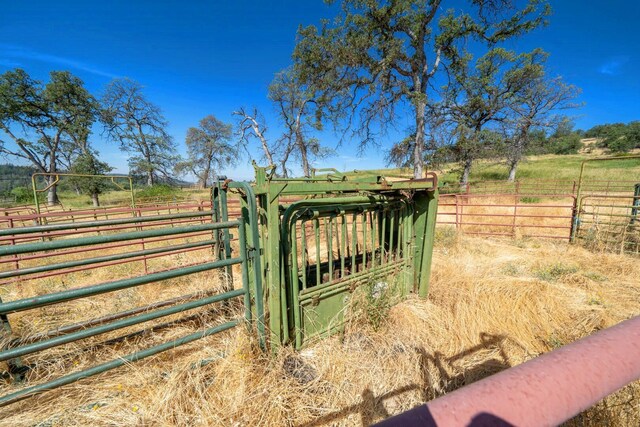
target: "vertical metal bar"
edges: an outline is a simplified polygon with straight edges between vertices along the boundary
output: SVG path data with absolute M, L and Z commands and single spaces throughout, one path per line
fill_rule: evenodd
M 288 335 L 287 327 L 282 327 L 286 320 L 286 313 L 282 312 L 281 300 L 286 302 L 286 295 L 282 288 L 283 284 L 280 283 L 281 256 L 280 251 L 281 246 L 280 241 L 279 189 L 274 185 L 269 185 L 266 196 L 267 200 L 267 228 L 268 240 L 267 255 L 268 265 L 269 309 L 270 329 L 271 339 L 270 339 L 272 351 L 277 351 L 277 347 L 284 343 L 285 334 Z
M 17 270 L 19 270 L 20 266 L 19 265 L 19 258 L 17 254 L 14 254 L 13 257 L 15 260 L 14 264 L 14 268 Z M 13 219 L 9 218 L 9 228 L 11 229 L 15 228 L 13 226 Z M 11 245 L 14 245 L 15 247 L 16 242 L 15 238 L 10 240 Z
M 221 191 L 220 182 L 216 183 L 218 189 L 221 218 L 224 222 L 228 221 L 227 191 Z M 230 241 L 230 233 L 228 228 L 225 228 L 220 230 L 223 238 L 224 259 L 228 259 L 231 258 L 232 252 Z M 227 266 L 225 270 L 225 285 L 224 290 L 228 291 L 233 289 L 233 273 L 232 266 Z M 240 250 L 244 250 L 242 245 Z
M 517 209 L 518 204 L 520 196 L 517 193 L 514 198 L 513 216 L 512 221 L 512 232 L 514 239 L 516 236 L 516 229 Z
M 392 262 L 394 258 L 394 234 L 396 230 L 394 227 L 395 221 L 396 210 L 392 208 L 389 212 L 390 221 L 389 222 L 389 245 L 388 256 L 387 258 L 388 262 Z
M 344 211 L 342 211 L 341 216 L 342 222 L 341 222 L 340 245 L 340 254 L 341 268 L 340 277 L 341 279 L 345 277 L 345 264 L 346 242 L 347 238 L 348 240 L 347 231 L 346 216 Z
M 321 283 L 321 273 L 320 268 L 321 264 L 320 247 L 320 223 L 318 218 L 314 218 L 314 234 L 315 238 L 316 256 L 316 286 L 319 286 Z
M 371 212 L 371 246 L 372 244 L 371 251 L 371 268 L 375 268 L 376 264 L 376 254 L 379 248 L 379 211 L 376 209 Z
M 247 327 L 251 330 L 252 314 L 251 300 L 249 284 L 249 273 L 248 266 L 247 247 L 245 223 L 243 218 L 239 218 L 238 234 L 239 236 L 239 248 L 241 263 L 241 271 L 244 294 L 245 315 L 245 319 L 247 323 Z
M 635 185 L 634 190 L 634 195 L 632 201 L 631 217 L 630 224 L 633 225 L 638 216 L 638 212 L 640 208 L 640 183 L 639 183 Z
M 351 266 L 350 270 L 351 274 L 356 273 L 356 262 L 358 242 L 357 225 L 357 213 L 354 213 L 352 219 L 351 243 Z
M 334 268 L 333 261 L 333 216 L 330 215 L 329 217 L 325 219 L 324 223 L 325 229 L 328 259 L 328 267 L 329 277 L 328 282 L 332 282 L 334 278 L 333 275 L 333 266 Z
M 306 225 L 305 221 L 301 221 L 301 250 L 302 272 L 302 290 L 307 289 L 307 269 L 309 265 L 308 260 L 306 242 Z
M 385 261 L 387 252 L 386 243 L 385 245 L 386 239 L 387 218 L 388 212 L 386 208 L 387 207 L 383 207 L 380 212 L 381 218 L 381 231 L 379 244 L 381 249 L 380 252 L 380 265 L 385 264 Z
M 404 290 L 405 294 L 409 293 L 412 289 L 414 284 L 413 279 L 414 275 L 413 268 L 414 265 L 413 260 L 414 251 L 412 251 L 412 238 L 413 234 L 412 229 L 413 222 L 412 220 L 413 212 L 412 205 L 407 202 L 404 206 L 404 239 L 403 250 L 404 266 L 403 271 L 405 271 L 404 280 Z
M 367 216 L 368 216 L 365 210 L 362 214 L 362 231 L 363 235 L 362 256 L 362 262 L 361 266 L 360 271 L 366 270 L 367 260 L 367 238 L 366 234 L 367 226 Z M 371 220 L 370 214 L 369 212 L 369 220 Z
M 246 225 L 245 229 L 246 243 L 248 246 L 248 256 L 250 276 L 250 292 L 253 291 L 255 312 L 259 344 L 262 349 L 266 349 L 266 336 L 264 318 L 264 306 L 263 279 L 262 258 L 264 256 L 261 251 L 261 247 L 266 247 L 259 228 L 259 215 L 255 193 L 249 184 L 242 182 L 235 183 L 233 182 L 228 185 L 237 187 L 243 190 L 244 194 L 241 198 L 241 213 Z M 223 191 L 228 191 L 225 187 Z
M 293 312 L 295 343 L 295 347 L 298 348 L 302 345 L 302 339 L 301 330 L 302 328 L 300 316 L 299 293 L 299 277 L 298 266 L 297 243 L 297 231 L 296 222 L 292 221 L 289 237 L 291 250 L 289 255 L 290 257 L 291 268 L 289 273 L 289 287 L 292 297 L 292 305 L 290 308 Z M 282 225 L 287 226 L 287 223 Z
M 437 191 L 424 191 L 416 192 L 413 199 L 415 208 L 414 217 L 415 246 L 414 257 L 414 282 L 418 287 L 419 297 L 426 298 L 429 288 L 429 283 L 432 255 L 433 241 L 435 229 L 435 223 L 437 212 L 437 203 L 438 195 Z

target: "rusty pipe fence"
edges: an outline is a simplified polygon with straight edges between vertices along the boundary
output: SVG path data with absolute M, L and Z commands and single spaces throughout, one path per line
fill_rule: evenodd
M 516 180 L 511 182 L 503 180 L 491 180 L 472 182 L 462 185 L 455 183 L 449 183 L 443 184 L 440 188 L 440 192 L 448 194 L 512 194 L 535 195 L 577 195 L 579 187 L 583 193 L 592 194 L 609 194 L 628 193 L 637 181 L 629 179 L 617 180 L 600 180 L 590 179 L 581 181 L 579 180 L 559 180 L 531 179 L 529 180 Z
M 547 238 L 569 240 L 571 235 L 573 212 L 575 208 L 576 197 L 572 195 L 559 195 L 537 194 L 524 195 L 520 194 L 442 194 L 440 197 L 437 224 L 453 226 L 457 230 L 468 235 L 515 237 Z
M 640 379 L 640 317 L 635 317 L 514 367 L 459 389 L 411 410 L 376 424 L 380 427 L 491 426 L 548 426 L 559 425 L 582 412 L 628 384 Z

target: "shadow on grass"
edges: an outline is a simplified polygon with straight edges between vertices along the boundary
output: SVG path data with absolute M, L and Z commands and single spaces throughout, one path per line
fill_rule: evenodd
M 415 347 L 414 351 L 419 355 L 419 362 L 421 373 L 421 382 L 407 385 L 377 396 L 368 388 L 361 393 L 361 402 L 322 416 L 309 422 L 298 425 L 298 427 L 313 427 L 327 425 L 332 425 L 352 414 L 359 414 L 362 425 L 367 426 L 380 419 L 385 419 L 391 416 L 384 405 L 385 401 L 409 392 L 420 391 L 422 402 L 427 402 L 467 384 L 489 376 L 511 367 L 508 357 L 503 347 L 507 336 L 481 333 L 480 338 L 480 343 L 461 352 L 451 357 L 446 357 L 439 352 L 429 353 L 422 347 Z M 500 357 L 487 360 L 457 375 L 449 374 L 456 362 L 481 351 L 494 348 L 498 348 Z M 438 370 L 440 380 L 437 388 L 432 384 L 429 372 L 430 367 L 434 367 Z

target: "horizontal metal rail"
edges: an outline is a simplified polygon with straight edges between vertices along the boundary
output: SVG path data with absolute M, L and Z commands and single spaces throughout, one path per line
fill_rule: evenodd
M 209 290 L 209 291 L 180 296 L 127 310 L 110 314 L 89 320 L 63 326 L 41 333 L 34 334 L 12 340 L 7 347 L 12 348 L 23 344 L 27 344 L 47 338 L 53 337 L 98 325 L 115 320 L 171 305 L 204 297 L 212 294 L 216 291 Z
M 0 406 L 4 406 L 47 391 L 67 385 L 88 377 L 100 374 L 125 365 L 192 342 L 232 328 L 238 325 L 239 321 L 232 321 L 210 328 L 158 345 L 118 358 L 91 368 L 67 375 L 48 382 L 25 388 L 11 394 L 0 397 Z
M 73 267 L 84 266 L 92 264 L 101 264 L 112 261 L 120 261 L 129 262 L 129 258 L 141 259 L 139 257 L 157 254 L 162 254 L 166 255 L 184 252 L 185 249 L 199 248 L 209 246 L 214 244 L 215 240 L 204 240 L 197 242 L 163 247 L 138 251 L 117 254 L 71 261 L 57 263 L 9 271 L 0 272 L 0 279 L 9 278 L 63 269 L 69 269 Z M 68 270 L 64 273 L 74 272 Z
M 87 246 L 118 242 L 143 238 L 177 235 L 185 233 L 210 230 L 215 230 L 233 227 L 237 227 L 238 221 L 229 221 L 223 222 L 172 228 L 147 230 L 138 232 L 120 233 L 111 235 L 97 236 L 69 239 L 64 239 L 50 242 L 30 243 L 12 246 L 6 246 L 0 247 L 0 256 L 17 255 L 27 253 L 77 247 L 82 246 Z
M 470 235 L 496 236 L 503 237 L 520 235 L 526 237 L 561 239 L 570 240 L 576 197 L 569 194 L 525 194 L 444 194 L 440 196 L 437 224 L 448 225 L 453 225 L 460 231 Z M 570 202 L 566 204 L 556 203 L 549 203 L 549 200 L 566 200 Z M 550 233 L 532 233 L 532 230 L 547 229 Z M 539 202 L 526 200 L 522 201 L 523 196 L 541 200 Z M 511 229 L 511 233 L 506 233 L 503 229 Z M 566 230 L 566 234 L 558 232 Z
M 184 218 L 205 217 L 210 217 L 213 211 L 199 211 L 197 212 L 181 213 L 141 217 L 135 217 L 82 222 L 40 225 L 42 226 L 23 227 L 12 229 L 4 229 L 0 230 L 0 237 L 15 236 L 25 234 L 50 233 L 54 231 L 71 230 L 78 230 L 86 228 L 105 227 L 117 225 L 132 224 L 139 224 L 151 222 L 158 222 L 168 220 L 179 220 Z
M 183 227 L 165 228 L 143 231 L 34 243 L 26 243 L 0 249 L 2 255 L 25 254 L 117 242 L 135 242 L 148 237 L 181 238 L 185 234 L 204 233 L 210 237 L 205 240 L 142 250 L 121 254 L 113 254 L 32 267 L 16 272 L 0 272 L 0 278 L 12 278 L 12 274 L 25 275 L 61 270 L 69 272 L 70 268 L 124 261 L 141 257 L 162 256 L 180 251 L 198 250 L 216 243 L 216 238 L 211 239 L 211 231 L 237 229 L 240 247 L 239 256 L 198 263 L 148 274 L 9 301 L 0 302 L 0 315 L 7 328 L 7 315 L 23 311 L 121 290 L 235 265 L 241 265 L 242 289 L 225 289 L 219 293 L 209 291 L 182 296 L 68 325 L 46 332 L 24 337 L 17 337 L 7 341 L 0 353 L 0 361 L 7 361 L 10 365 L 21 358 L 41 351 L 163 318 L 239 297 L 244 297 L 244 319 L 250 325 L 252 321 L 251 292 L 257 295 L 261 288 L 256 283 L 254 291 L 249 288 L 247 261 L 253 257 L 247 250 L 244 219 Z M 230 328 L 239 324 L 238 319 L 167 343 L 144 349 L 112 361 L 44 383 L 22 389 L 0 398 L 0 406 L 97 374 Z M 60 230 L 75 226 L 62 224 L 44 227 Z M 263 319 L 261 304 L 255 308 L 257 317 Z M 263 329 L 258 328 L 260 341 L 264 342 Z M 41 232 L 43 227 L 32 227 L 30 232 Z M 108 222 L 122 224 L 121 219 Z M 145 222 L 157 224 L 161 222 L 149 220 Z M 126 221 L 135 221 L 140 218 L 130 218 Z M 202 213 L 207 217 L 211 213 Z
M 3 361 L 33 353 L 54 347 L 113 331 L 182 312 L 225 300 L 244 295 L 244 290 L 240 289 L 219 294 L 197 300 L 150 312 L 120 320 L 70 333 L 45 340 L 2 351 L 0 351 L 0 361 Z
M 170 270 L 137 277 L 124 279 L 100 284 L 42 295 L 8 302 L 0 303 L 0 314 L 8 314 L 41 307 L 58 303 L 128 288 L 192 274 L 241 263 L 243 258 L 232 258 L 228 259 L 215 261 L 183 268 Z

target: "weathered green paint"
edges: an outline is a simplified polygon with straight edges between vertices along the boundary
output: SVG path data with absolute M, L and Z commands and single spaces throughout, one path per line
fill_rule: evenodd
M 416 292 L 423 297 L 427 295 L 437 202 L 436 178 L 392 182 L 379 175 L 359 174 L 349 177 L 334 170 L 324 175 L 313 174 L 311 178 L 281 179 L 274 177 L 274 169 L 256 168 L 256 182 L 254 186 L 241 182 L 226 182 L 212 190 L 212 211 L 31 227 L 0 232 L 0 236 L 21 235 L 41 235 L 58 231 L 113 225 L 133 225 L 138 231 L 57 240 L 0 247 L 0 257 L 164 236 L 172 236 L 210 230 L 213 238 L 202 241 L 57 263 L 20 270 L 15 276 L 20 276 L 152 255 L 212 245 L 217 254 L 216 261 L 151 274 L 0 303 L 0 321 L 5 331 L 10 331 L 7 314 L 128 288 L 214 269 L 226 269 L 229 276 L 233 264 L 240 264 L 243 288 L 181 300 L 145 311 L 132 312 L 128 317 L 106 318 L 81 329 L 70 329 L 52 336 L 43 335 L 36 341 L 22 342 L 14 347 L 0 350 L 0 360 L 19 361 L 19 357 L 97 335 L 237 297 L 243 297 L 245 322 L 250 329 L 255 324 L 260 346 L 266 348 L 265 301 L 268 308 L 269 343 L 273 352 L 291 342 L 299 348 L 318 338 L 342 330 L 352 292 L 360 285 L 380 282 L 397 288 L 399 295 Z M 233 327 L 240 322 L 233 321 L 72 374 L 1 397 L 0 406 L 94 375 Z M 201 224 L 145 230 L 137 228 L 143 224 L 180 218 L 200 218 Z M 240 193 L 241 212 L 239 220 L 228 221 L 228 191 Z M 239 253 L 232 258 L 231 229 L 238 231 Z M 290 203 L 285 200 L 289 196 L 307 197 Z M 0 273 L 0 278 L 14 277 L 6 273 Z
M 340 330 L 343 324 L 351 292 L 360 284 L 373 281 L 393 282 L 399 289 L 398 295 L 406 295 L 410 283 L 422 281 L 424 285 L 418 285 L 422 295 L 427 295 L 429 273 L 422 270 L 429 269 L 435 222 L 436 191 L 413 191 L 410 198 L 407 192 L 395 192 L 387 190 L 378 194 L 346 195 L 339 197 L 328 197 L 303 199 L 287 205 L 280 220 L 281 224 L 282 275 L 280 280 L 286 281 L 287 302 L 287 315 L 283 317 L 283 328 L 289 323 L 289 329 L 293 334 L 295 347 L 299 348 L 318 337 Z M 420 235 L 415 238 L 420 244 L 412 245 L 412 234 L 414 221 L 420 228 Z M 313 227 L 312 242 L 308 242 L 305 224 L 310 221 Z M 310 247 L 315 248 L 315 260 L 309 260 L 305 251 Z M 321 261 L 321 236 L 327 256 L 327 261 Z M 348 214 L 352 222 L 350 228 L 347 223 Z M 305 243 L 297 244 L 300 236 Z M 307 283 L 312 276 L 315 283 Z M 415 212 L 412 206 L 421 206 Z M 423 182 L 422 187 L 432 188 Z M 419 257 L 419 261 L 414 263 L 414 257 Z M 347 251 L 351 251 L 351 256 L 347 258 Z M 310 277 L 308 269 L 313 273 Z
M 251 326 L 253 318 L 252 303 L 249 294 L 262 295 L 261 280 L 254 281 L 255 289 L 250 289 L 248 263 L 250 259 L 255 262 L 254 251 L 249 250 L 244 219 L 172 228 L 168 226 L 152 230 L 68 239 L 22 244 L 1 248 L 2 255 L 25 254 L 50 250 L 55 257 L 55 250 L 83 246 L 140 239 L 146 237 L 173 236 L 205 230 L 220 231 L 227 244 L 231 237 L 228 229 L 237 229 L 240 248 L 239 255 L 234 258 L 225 255 L 224 259 L 120 280 L 40 295 L 13 301 L 0 301 L 0 322 L 5 336 L 11 335 L 11 327 L 7 315 L 13 313 L 120 290 L 215 269 L 226 268 L 240 263 L 243 288 L 215 294 L 192 295 L 185 299 L 178 299 L 165 308 L 149 306 L 149 310 L 139 311 L 134 310 L 127 316 L 106 317 L 82 328 L 68 328 L 51 335 L 45 334 L 33 340 L 11 340 L 10 346 L 0 349 L 0 361 L 8 361 L 10 367 L 22 368 L 20 357 L 69 343 L 205 306 L 242 296 L 244 300 L 244 323 Z M 170 342 L 142 350 L 106 363 L 35 386 L 24 388 L 8 395 L 0 397 L 0 406 L 97 374 L 230 328 L 240 323 L 234 320 L 225 324 L 189 335 Z M 10 277 L 120 260 L 212 245 L 212 239 L 196 242 L 57 263 L 15 271 L 13 275 L 3 273 L 3 277 Z M 79 224 L 30 227 L 22 229 L 22 235 L 29 238 L 29 233 L 40 235 L 45 231 L 81 228 L 85 223 Z M 121 220 L 102 221 L 88 226 L 99 225 L 106 223 L 138 224 L 140 217 Z M 257 319 L 264 321 L 262 298 L 257 298 L 255 311 Z M 253 239 L 258 240 L 256 211 L 249 216 L 256 226 L 251 228 Z M 264 346 L 264 326 L 257 325 L 259 342 Z M 161 219 L 178 219 L 194 214 L 163 215 Z M 205 212 L 194 215 L 203 218 L 210 214 Z
M 216 243 L 212 240 L 204 240 L 197 242 L 163 247 L 138 251 L 128 252 L 121 254 L 111 255 L 89 258 L 73 261 L 62 262 L 35 267 L 25 268 L 10 271 L 0 272 L 0 279 L 17 277 L 27 275 L 76 267 L 103 263 L 113 261 L 123 260 L 140 257 L 193 248 L 210 246 Z
M 36 252 L 95 245 L 156 237 L 175 235 L 233 227 L 238 225 L 238 221 L 225 222 L 197 225 L 193 225 L 181 227 L 156 229 L 136 232 L 130 232 L 107 235 L 65 239 L 47 242 L 29 243 L 21 244 L 13 246 L 4 246 L 0 247 L 0 256 L 5 256 Z

